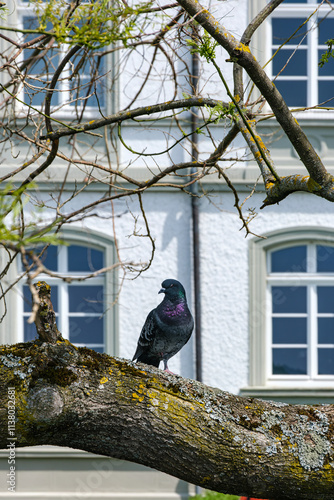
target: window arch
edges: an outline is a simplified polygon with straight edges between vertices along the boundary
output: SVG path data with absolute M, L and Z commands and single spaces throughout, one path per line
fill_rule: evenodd
M 266 239 L 250 241 L 250 374 L 249 389 L 254 388 L 274 390 L 298 391 L 303 392 L 321 389 L 329 394 L 334 382 L 334 231 L 328 229 L 310 228 L 293 228 L 266 234 Z
M 78 279 L 64 281 L 56 277 L 39 275 L 36 280 L 44 280 L 51 285 L 51 297 L 56 315 L 57 325 L 63 336 L 78 346 L 84 346 L 113 355 L 118 355 L 117 314 L 116 308 L 113 304 L 117 293 L 117 274 L 113 271 L 97 275 L 87 280 L 81 279 L 104 267 L 109 267 L 116 263 L 114 242 L 95 231 L 83 231 L 71 228 L 63 231 L 62 236 L 67 245 L 50 246 L 43 257 L 45 265 L 51 270 L 59 273 L 63 276 L 70 276 Z M 16 287 L 15 297 L 11 297 L 8 309 L 8 316 L 13 311 L 17 311 L 16 317 L 14 321 L 15 326 L 14 333 L 10 339 L 5 339 L 9 343 L 31 340 L 36 337 L 36 329 L 34 324 L 27 324 L 31 309 L 31 293 L 23 278 Z M 17 262 L 17 273 L 22 272 L 22 264 Z

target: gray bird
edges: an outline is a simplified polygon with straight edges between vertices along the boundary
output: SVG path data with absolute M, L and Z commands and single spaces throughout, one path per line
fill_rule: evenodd
M 179 281 L 172 279 L 168 279 L 163 281 L 161 290 L 157 293 L 164 293 L 165 297 L 159 305 L 149 313 L 147 317 L 138 340 L 137 348 L 132 361 L 136 360 L 158 368 L 161 360 L 164 364 L 164 370 L 171 373 L 168 368 L 167 364 L 168 360 L 178 352 L 188 341 L 192 333 L 194 325 L 194 321 L 187 304 L 185 289 Z

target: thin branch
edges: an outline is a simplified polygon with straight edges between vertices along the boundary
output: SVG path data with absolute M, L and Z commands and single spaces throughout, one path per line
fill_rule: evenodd
M 265 5 L 265 6 L 248 25 L 243 34 L 240 40 L 240 42 L 248 46 L 252 37 L 255 32 L 259 27 L 284 0 L 272 0 Z
M 156 104 L 155 105 L 136 108 L 128 111 L 121 111 L 105 118 L 88 122 L 80 125 L 80 127 L 71 127 L 71 129 L 59 129 L 49 134 L 40 137 L 41 140 L 49 139 L 52 140 L 66 136 L 89 131 L 97 129 L 107 125 L 133 119 L 137 117 L 159 113 L 166 111 L 178 109 L 186 109 L 194 106 L 203 107 L 214 107 L 219 104 L 227 107 L 229 104 L 222 101 L 209 98 L 191 97 L 190 98 Z
M 236 207 L 239 217 L 242 222 L 242 226 L 240 230 L 244 228 L 246 232 L 246 233 L 245 237 L 249 235 L 249 234 L 254 235 L 254 236 L 263 238 L 263 236 L 260 236 L 256 234 L 249 229 L 249 221 L 246 220 L 243 214 L 241 204 L 240 206 L 239 200 L 240 202 L 239 197 L 236 189 L 224 170 L 219 166 L 217 164 L 216 168 L 219 174 L 219 175 L 223 177 L 227 185 L 233 193 L 235 202 L 234 201 L 234 206 Z

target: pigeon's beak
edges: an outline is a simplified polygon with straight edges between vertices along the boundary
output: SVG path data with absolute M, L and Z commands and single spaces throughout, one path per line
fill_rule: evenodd
M 166 291 L 166 289 L 165 288 L 161 288 L 158 293 L 158 294 L 163 293 L 167 292 Z

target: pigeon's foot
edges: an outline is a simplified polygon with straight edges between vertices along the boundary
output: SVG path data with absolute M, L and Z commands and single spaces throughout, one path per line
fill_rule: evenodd
M 168 360 L 164 359 L 163 358 L 164 367 L 164 371 L 171 374 L 175 374 L 169 370 L 168 367 Z
M 167 368 L 163 370 L 166 372 L 172 374 L 173 374 L 175 373 L 171 371 Z

